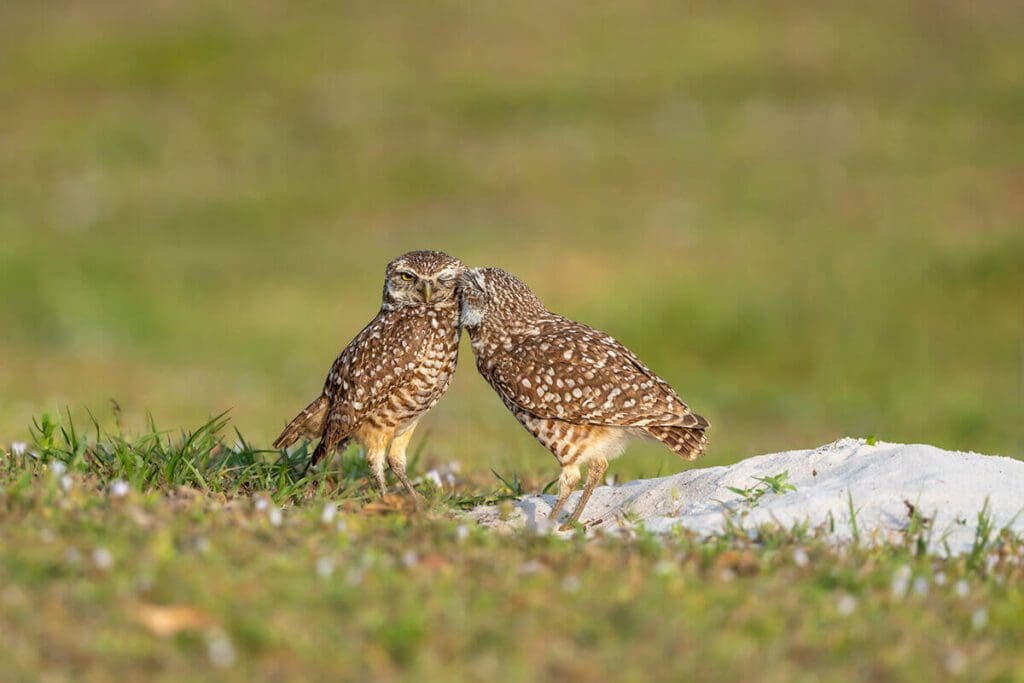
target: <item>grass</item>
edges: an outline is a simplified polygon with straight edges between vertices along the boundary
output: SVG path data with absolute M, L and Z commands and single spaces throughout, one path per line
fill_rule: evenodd
M 1020 457 L 1024 454 L 1024 243 L 1021 180 L 1024 163 L 1024 14 L 1014 1 L 722 2 L 312 3 L 44 3 L 14 0 L 0 5 L 0 446 L 28 440 L 39 459 L 10 449 L 0 464 L 0 664 L 5 680 L 213 679 L 560 679 L 693 680 L 1022 679 L 1020 542 L 989 528 L 965 559 L 936 559 L 920 552 L 928 510 L 912 516 L 903 545 L 835 548 L 806 529 L 735 531 L 710 544 L 686 537 L 601 538 L 499 537 L 461 525 L 458 510 L 549 486 L 556 464 L 518 425 L 474 371 L 467 346 L 450 394 L 425 418 L 412 445 L 429 510 L 413 516 L 399 497 L 379 501 L 368 491 L 364 461 L 352 450 L 326 470 L 302 474 L 305 451 L 286 457 L 266 449 L 278 430 L 318 391 L 330 361 L 377 310 L 383 265 L 400 252 L 425 246 L 517 272 L 555 310 L 607 330 L 637 352 L 713 424 L 705 466 L 857 435 Z M 676 472 L 686 465 L 656 444 L 637 444 L 612 466 L 617 480 Z M 783 479 L 744 490 L 785 493 Z M 155 424 L 201 426 L 162 432 Z
M 759 484 L 755 486 L 742 488 L 736 487 L 725 487 L 740 496 L 749 507 L 754 507 L 764 495 L 769 493 L 782 494 L 792 491 L 796 491 L 796 487 L 788 481 L 789 474 L 787 470 L 778 474 L 761 477 L 753 477 Z
M 379 500 L 356 459 L 305 476 L 291 459 L 253 451 L 218 418 L 180 435 L 153 430 L 136 436 L 73 428 L 69 421 L 43 418 L 26 450 L 4 455 L 0 476 L 0 624 L 8 635 L 0 645 L 5 680 L 251 680 L 255 679 L 574 680 L 614 677 L 620 680 L 829 680 L 949 678 L 1008 681 L 1020 677 L 1024 661 L 1016 645 L 1024 635 L 1024 542 L 994 529 L 983 531 L 969 556 L 944 559 L 919 552 L 926 525 L 909 526 L 903 543 L 836 546 L 806 527 L 760 529 L 704 541 L 682 532 L 664 538 L 640 531 L 590 540 L 523 533 L 504 537 L 460 522 L 460 508 L 508 496 L 507 483 L 459 477 L 439 490 L 415 470 L 429 505 L 416 515 L 399 495 Z

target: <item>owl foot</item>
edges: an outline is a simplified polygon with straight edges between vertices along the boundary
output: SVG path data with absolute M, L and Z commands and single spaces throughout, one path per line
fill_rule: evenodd
M 397 469 L 393 468 L 394 473 L 408 493 L 413 505 L 414 511 L 418 512 L 420 508 L 420 504 L 422 500 L 422 496 L 415 490 L 404 469 Z
M 559 527 L 559 531 L 566 531 L 571 530 L 580 517 L 582 512 L 598 483 L 603 477 L 608 467 L 608 461 L 604 458 L 600 458 L 589 463 L 587 479 L 578 503 L 570 517 Z M 554 514 L 551 519 L 554 521 Z

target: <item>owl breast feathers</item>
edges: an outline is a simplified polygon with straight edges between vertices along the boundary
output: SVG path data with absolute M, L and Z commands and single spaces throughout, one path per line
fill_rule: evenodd
M 430 408 L 448 387 L 456 360 L 459 331 L 454 307 L 447 310 L 418 311 L 412 308 L 384 311 L 368 325 L 344 351 L 332 367 L 325 382 L 323 393 L 332 403 L 334 409 L 329 418 L 351 426 L 364 419 L 380 425 L 397 424 Z

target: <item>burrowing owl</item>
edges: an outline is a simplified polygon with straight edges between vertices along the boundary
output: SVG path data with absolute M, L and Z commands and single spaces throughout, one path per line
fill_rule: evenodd
M 448 388 L 456 366 L 461 329 L 459 325 L 459 304 L 456 294 L 458 276 L 466 269 L 458 259 L 437 251 L 413 251 L 394 259 L 386 268 L 382 307 L 376 317 L 350 342 L 333 363 L 320 396 L 291 421 L 274 443 L 276 448 L 287 448 L 299 438 L 321 439 L 309 463 L 314 464 L 352 439 L 360 443 L 381 492 L 385 492 L 384 459 L 415 501 L 415 492 L 405 472 L 407 446 L 420 417 L 435 405 Z
M 523 426 L 555 455 L 561 466 L 558 495 L 550 514 L 553 522 L 580 479 L 579 465 L 588 464 L 588 477 L 578 504 L 562 529 L 577 521 L 591 494 L 608 467 L 608 460 L 621 454 L 630 436 L 658 439 L 684 459 L 694 459 L 704 452 L 709 421 L 691 412 L 674 390 L 625 347 L 605 333 L 550 312 L 524 283 L 503 269 L 468 269 L 460 279 L 462 294 L 461 324 L 468 330 L 478 369 Z

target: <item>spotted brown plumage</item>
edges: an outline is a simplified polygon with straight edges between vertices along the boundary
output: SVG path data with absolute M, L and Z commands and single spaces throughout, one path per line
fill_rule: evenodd
M 285 449 L 300 438 L 321 439 L 309 463 L 313 465 L 352 439 L 363 445 L 370 468 L 382 493 L 385 489 L 384 460 L 411 494 L 415 492 L 405 472 L 405 450 L 420 417 L 437 403 L 447 390 L 456 367 L 460 332 L 457 280 L 465 268 L 458 259 L 437 251 L 414 251 L 399 257 L 387 265 L 382 306 L 376 317 L 350 342 L 333 363 L 320 395 L 287 425 L 273 446 Z
M 587 482 L 579 502 L 565 526 L 577 520 L 598 481 L 603 477 L 610 459 L 620 455 L 630 437 L 655 438 L 686 459 L 694 459 L 704 452 L 709 421 L 691 411 L 676 392 L 628 349 L 606 333 L 550 312 L 524 283 L 503 269 L 469 269 L 462 277 L 462 325 L 468 330 L 479 371 L 522 425 L 557 458 L 562 468 L 558 496 L 551 512 L 553 521 L 580 479 L 579 466 L 588 464 Z

